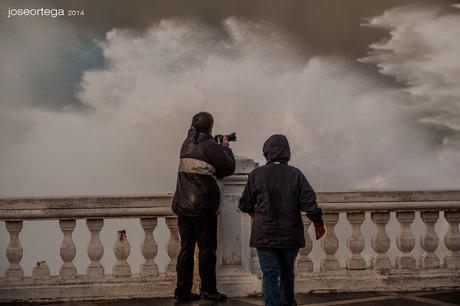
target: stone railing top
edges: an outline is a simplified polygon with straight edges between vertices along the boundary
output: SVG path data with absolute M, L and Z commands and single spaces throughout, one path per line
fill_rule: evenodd
M 428 210 L 456 210 L 460 209 L 460 189 L 439 189 L 435 190 L 378 190 L 334 192 L 326 192 L 318 193 L 318 202 L 324 211 L 400 211 L 409 210 L 413 211 Z
M 357 202 L 400 202 L 423 201 L 460 201 L 460 189 L 435 189 L 433 190 L 362 190 L 342 191 L 320 192 L 318 194 L 318 201 L 324 203 L 333 203 L 338 202 L 342 203 Z
M 21 198 L 0 198 L 0 219 L 52 219 L 75 218 L 133 218 L 145 216 L 167 216 L 172 215 L 171 206 L 172 194 L 165 195 L 143 196 L 87 196 L 53 197 Z
M 413 211 L 428 210 L 453 210 L 460 209 L 460 189 L 439 189 L 435 190 L 378 190 L 356 191 L 324 192 L 318 193 L 318 202 L 325 211 L 399 211 L 409 210 Z
M 83 196 L 61 197 L 13 198 L 0 198 L 0 219 L 54 219 L 77 218 L 133 218 L 147 216 L 172 216 L 171 206 L 172 194 L 166 195 L 138 196 Z M 428 210 L 460 210 L 460 190 L 449 190 L 395 191 L 375 191 L 317 192 L 318 201 L 323 210 L 336 212 L 345 211 L 396 211 L 409 210 L 413 211 Z

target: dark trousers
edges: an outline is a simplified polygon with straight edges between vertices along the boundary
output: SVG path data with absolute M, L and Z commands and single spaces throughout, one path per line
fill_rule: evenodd
M 197 217 L 178 216 L 178 220 L 179 232 L 181 240 L 181 249 L 177 261 L 177 282 L 176 293 L 183 294 L 187 294 L 191 292 L 193 283 L 194 255 L 195 245 L 198 244 L 199 252 L 199 272 L 201 280 L 201 290 L 211 293 L 217 293 L 216 282 L 216 259 L 217 237 L 217 215 Z
M 266 306 L 282 306 L 286 305 L 291 306 L 297 304 L 294 298 L 294 263 L 299 250 L 298 248 L 257 248 L 258 257 L 263 275 L 263 291 Z

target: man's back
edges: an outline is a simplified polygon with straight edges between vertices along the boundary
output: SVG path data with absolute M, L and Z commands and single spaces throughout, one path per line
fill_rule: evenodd
M 175 195 L 173 201 L 173 210 L 177 215 L 199 216 L 215 214 L 219 205 L 220 194 L 218 186 L 214 177 L 223 177 L 232 174 L 235 168 L 235 161 L 231 149 L 217 144 L 209 133 L 204 132 L 191 128 L 181 148 L 179 170 Z

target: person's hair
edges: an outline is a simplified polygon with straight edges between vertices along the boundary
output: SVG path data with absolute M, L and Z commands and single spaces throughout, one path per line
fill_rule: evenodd
M 193 116 L 192 123 L 192 127 L 199 131 L 206 132 L 210 132 L 212 129 L 214 121 L 212 116 L 210 113 L 204 112 L 200 112 Z

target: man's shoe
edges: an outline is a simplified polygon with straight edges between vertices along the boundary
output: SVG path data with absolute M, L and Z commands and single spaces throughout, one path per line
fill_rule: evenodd
M 224 294 L 217 292 L 213 293 L 205 292 L 207 291 L 202 291 L 201 294 L 201 298 L 214 301 L 225 301 L 227 298 L 228 297 Z
M 189 301 L 199 300 L 200 299 L 200 295 L 199 294 L 191 293 L 185 294 L 175 293 L 174 295 L 174 299 L 175 299 L 182 302 Z

